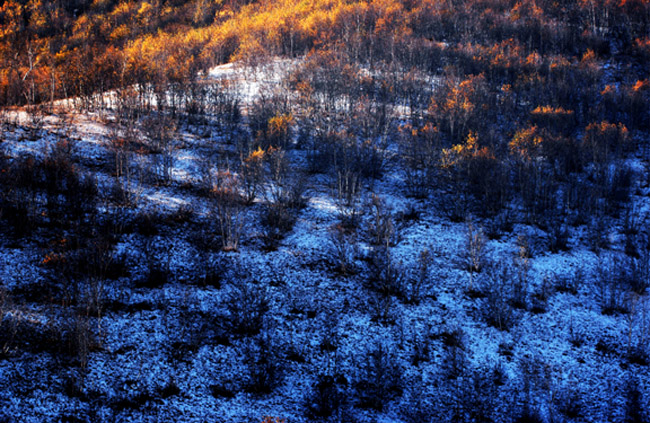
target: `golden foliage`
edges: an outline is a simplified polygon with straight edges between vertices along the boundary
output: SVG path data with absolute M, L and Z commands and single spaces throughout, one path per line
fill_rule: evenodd
M 547 105 L 542 106 L 538 106 L 530 112 L 532 115 L 541 116 L 568 116 L 573 115 L 573 110 L 567 110 L 562 107 L 554 107 Z
M 284 138 L 287 137 L 293 122 L 293 116 L 289 113 L 285 114 L 278 114 L 274 116 L 269 120 L 268 124 L 269 132 L 272 137 Z
M 80 49 L 83 64 L 88 65 L 109 46 L 119 49 L 126 59 L 125 74 L 143 82 L 182 81 L 213 65 L 236 59 L 252 62 L 265 55 L 299 56 L 314 50 L 344 50 L 354 59 L 395 57 L 410 48 L 416 57 L 419 45 L 452 54 L 462 61 L 468 60 L 477 69 L 474 73 L 484 72 L 489 80 L 499 75 L 515 76 L 522 70 L 563 72 L 575 61 L 589 71 L 598 68 L 596 49 L 586 50 L 582 57 L 552 55 L 540 46 L 563 42 L 573 28 L 561 27 L 563 16 L 575 16 L 578 31 L 593 23 L 598 31 L 624 18 L 635 22 L 630 28 L 637 28 L 636 20 L 647 16 L 647 1 L 585 0 L 567 6 L 561 2 L 529 1 L 506 2 L 501 0 L 452 2 L 437 0 L 258 0 L 191 0 L 168 2 L 157 0 L 125 0 L 119 1 L 93 0 L 78 17 L 63 6 L 67 2 L 23 1 L 7 0 L 0 7 L 0 50 L 2 62 L 17 61 L 24 67 L 27 61 L 26 46 L 47 45 L 49 55 Z M 86 74 L 81 81 L 56 86 L 61 91 L 88 89 L 100 76 Z M 646 33 L 633 33 L 632 40 L 637 51 L 647 55 L 649 41 Z M 441 32 L 449 32 L 450 27 L 462 37 L 460 42 L 447 44 L 436 40 Z M 459 103 L 459 110 L 469 111 L 475 104 L 470 101 Z M 467 43 L 472 24 L 478 24 L 476 37 Z M 553 41 L 545 41 L 546 36 L 555 37 Z M 500 37 L 489 37 L 494 32 Z
M 459 144 L 455 145 L 450 149 L 442 149 L 441 166 L 444 168 L 465 167 L 469 168 L 473 160 L 486 160 L 490 161 L 495 159 L 494 155 L 488 147 L 484 147 L 480 148 L 478 144 L 478 135 L 474 132 L 470 132 L 468 135 L 464 144 Z
M 509 144 L 509 148 L 511 153 L 524 160 L 531 160 L 538 156 L 541 152 L 543 141 L 537 126 L 532 126 L 527 128 L 518 130 L 513 137 Z

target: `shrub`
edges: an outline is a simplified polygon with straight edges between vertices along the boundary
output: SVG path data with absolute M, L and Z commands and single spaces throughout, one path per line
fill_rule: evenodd
M 330 375 L 326 374 L 318 374 L 316 381 L 306 399 L 306 406 L 308 414 L 311 418 L 328 418 L 338 413 L 341 408 L 346 406 L 348 398 L 348 382 L 346 377 L 341 374 Z
M 324 322 L 324 327 L 323 336 L 319 345 L 320 351 L 323 352 L 327 352 L 331 353 L 337 351 L 338 347 L 340 346 L 341 342 L 340 336 L 337 330 L 337 325 L 336 316 L 333 314 L 328 314 Z
M 221 288 L 225 273 L 227 264 L 224 257 L 219 256 L 215 258 L 211 258 L 201 255 L 200 265 L 205 272 L 200 276 L 199 283 L 205 286 L 209 286 L 217 289 Z
M 190 203 L 186 203 L 179 206 L 167 216 L 167 220 L 172 224 L 181 224 L 191 222 L 194 218 L 196 214 L 194 208 Z
M 62 350 L 66 355 L 73 359 L 76 364 L 82 369 L 85 369 L 88 363 L 89 353 L 94 349 L 98 348 L 99 342 L 91 327 L 91 321 L 88 316 L 82 309 L 77 312 L 73 312 L 71 316 L 67 316 L 64 321 L 59 333 Z
M 622 259 L 625 283 L 631 291 L 638 295 L 644 295 L 650 288 L 650 250 L 646 250 L 639 258 L 624 258 Z
M 164 385 L 157 388 L 157 393 L 160 398 L 166 399 L 173 396 L 180 394 L 180 389 L 177 383 L 172 376 Z
M 544 167 L 534 162 L 519 169 L 517 176 L 519 191 L 523 204 L 527 220 L 532 224 L 543 224 L 554 212 L 559 186 L 549 167 Z
M 518 393 L 517 404 L 518 410 L 514 411 L 515 421 L 523 423 L 530 422 L 534 423 L 538 422 L 540 423 L 544 422 L 536 403 L 547 400 L 546 396 L 550 389 L 550 375 L 548 365 L 536 357 L 527 356 L 519 362 L 520 368 L 520 386 L 518 386 Z
M 358 253 L 358 249 L 356 236 L 356 232 L 347 230 L 343 225 L 337 224 L 330 228 L 328 235 L 328 239 L 330 246 L 328 258 L 337 273 L 344 275 L 353 274 L 357 272 L 357 267 L 355 264 L 355 260 Z
M 79 280 L 86 279 L 100 281 L 121 276 L 125 274 L 126 270 L 123 262 L 123 258 L 116 257 L 111 240 L 100 236 L 92 238 L 69 242 L 62 239 L 62 248 L 71 248 L 73 243 L 78 243 L 75 250 L 71 250 L 66 256 L 66 269 L 60 269 L 66 272 L 65 276 Z
M 593 287 L 596 296 L 601 306 L 601 311 L 605 314 L 610 314 L 619 312 L 626 313 L 630 311 L 630 297 L 629 292 L 633 292 L 639 295 L 643 294 L 647 290 L 650 283 L 648 280 L 648 266 L 647 261 L 633 259 L 623 255 L 609 255 L 602 258 L 598 264 Z
M 493 215 L 499 212 L 506 203 L 509 187 L 506 170 L 488 146 L 480 147 L 478 141 L 478 135 L 471 131 L 463 144 L 458 144 L 449 149 L 443 149 L 441 154 L 440 165 L 446 176 L 453 190 L 462 192 L 474 198 L 481 214 L 486 215 Z
M 522 409 L 514 420 L 515 423 L 544 423 L 545 421 L 541 414 L 541 413 L 538 409 L 534 408 L 524 405 Z
M 154 174 L 159 181 L 165 184 L 171 182 L 174 163 L 174 151 L 177 147 L 176 137 L 177 125 L 175 121 L 170 117 L 162 114 L 153 114 L 146 118 L 143 124 L 143 128 L 148 138 L 147 146 L 150 152 L 154 154 L 152 161 L 152 165 Z
M 559 222 L 555 222 L 550 224 L 548 233 L 549 243 L 549 248 L 552 253 L 557 253 L 560 251 L 566 251 L 570 249 L 568 244 L 570 235 L 567 225 Z
M 272 147 L 267 150 L 266 155 L 267 170 L 266 171 L 266 179 L 268 183 L 267 188 L 265 193 L 267 201 L 276 203 L 280 202 L 288 204 L 292 201 L 292 190 L 296 190 L 301 185 L 293 182 L 289 177 L 290 163 L 286 151 L 280 148 L 274 148 Z
M 531 312 L 538 314 L 546 312 L 548 307 L 548 301 L 552 293 L 552 287 L 549 282 L 547 277 L 544 277 L 541 285 L 538 289 L 532 296 L 532 303 L 530 308 Z
M 16 323 L 15 319 L 5 317 L 5 314 L 8 310 L 10 306 L 10 299 L 6 289 L 2 286 L 0 286 L 0 357 L 4 357 L 8 355 L 12 347 L 17 331 Z
M 446 406 L 441 404 L 443 400 L 439 397 L 435 398 L 435 405 L 428 401 L 426 396 L 423 393 L 424 390 L 420 383 L 415 386 L 410 388 L 404 399 L 401 409 L 401 417 L 408 423 L 417 423 L 439 421 L 445 421 L 440 418 L 447 410 Z
M 214 384 L 209 387 L 211 395 L 215 398 L 219 399 L 220 398 L 233 398 L 236 393 L 232 387 L 227 385 L 218 384 Z
M 633 233 L 624 231 L 625 234 L 624 249 L 625 254 L 629 256 L 635 258 L 640 258 L 638 243 L 638 236 Z
M 386 346 L 380 343 L 367 352 L 363 362 L 363 366 L 360 374 L 355 384 L 359 401 L 359 405 L 363 408 L 370 408 L 381 411 L 387 402 L 397 396 L 401 396 L 402 390 L 401 369 L 399 365 L 396 361 L 396 357 L 390 352 Z
M 284 237 L 293 227 L 297 219 L 297 214 L 299 210 L 305 206 L 307 200 L 304 194 L 304 186 L 300 180 L 291 181 L 283 180 L 278 182 L 285 186 L 276 188 L 266 204 L 262 222 L 264 226 L 264 240 L 266 248 L 270 250 L 276 249 L 279 243 Z
M 393 297 L 384 293 L 372 293 L 368 296 L 369 312 L 372 321 L 384 325 L 394 325 L 398 319 L 397 310 L 395 306 L 395 301 Z
M 353 170 L 346 169 L 336 171 L 336 180 L 334 188 L 336 205 L 339 211 L 339 215 L 344 225 L 352 227 L 356 226 L 358 222 L 360 210 L 362 183 L 361 175 Z
M 590 221 L 586 229 L 587 231 L 586 237 L 589 248 L 594 252 L 598 254 L 601 250 L 609 248 L 610 242 L 608 236 L 608 230 L 609 226 L 605 217 L 596 215 Z
M 265 246 L 267 250 L 276 250 L 280 242 L 284 237 L 286 233 L 290 231 L 293 227 L 297 218 L 295 211 L 282 202 L 267 204 L 264 211 L 262 222 L 264 226 L 263 238 Z
M 490 422 L 494 421 L 494 411 L 497 403 L 498 393 L 498 387 L 496 383 L 499 381 L 499 374 L 493 372 L 488 368 L 480 368 L 476 369 L 468 369 L 463 372 L 463 377 L 456 380 L 454 396 L 455 398 L 454 417 L 455 421 L 481 422 Z
M 630 313 L 627 317 L 627 326 L 625 335 L 627 336 L 627 357 L 629 362 L 640 365 L 646 365 L 650 364 L 650 302 L 643 296 L 636 294 L 632 294 L 630 302 Z
M 488 238 L 492 240 L 499 239 L 506 233 L 512 232 L 514 223 L 512 213 L 508 209 L 504 209 L 504 210 L 489 220 L 486 229 L 486 234 Z
M 264 151 L 271 147 L 285 150 L 290 146 L 292 126 L 294 122 L 290 109 L 288 98 L 284 96 L 278 95 L 269 97 L 265 96 L 259 97 L 250 108 L 248 116 L 250 129 L 255 139 L 255 147 L 261 147 Z
M 556 276 L 555 281 L 555 290 L 559 292 L 565 292 L 573 294 L 577 294 L 584 282 L 585 276 L 584 271 L 581 267 L 574 272 L 562 274 Z
M 513 276 L 509 268 L 504 265 L 499 266 L 494 266 L 484 273 L 482 283 L 482 287 L 485 297 L 481 305 L 481 311 L 484 318 L 488 324 L 501 330 L 507 331 L 515 324 L 516 316 L 511 304 L 513 296 L 512 286 L 513 282 Z
M 235 333 L 248 336 L 258 334 L 263 327 L 265 316 L 269 309 L 269 300 L 265 289 L 255 285 L 249 281 L 244 279 L 234 280 L 226 300 L 226 304 L 229 314 L 228 320 L 230 328 Z
M 355 161 L 355 169 L 365 178 L 381 178 L 386 166 L 384 152 L 387 147 L 387 142 L 384 138 L 380 138 L 380 141 L 374 141 L 367 139 L 365 141 L 348 145 L 344 153 L 353 157 Z
M 282 380 L 284 367 L 280 357 L 277 345 L 273 343 L 268 335 L 263 335 L 255 338 L 244 347 L 244 360 L 248 368 L 248 380 L 245 387 L 248 392 L 259 394 L 269 394 L 277 387 Z
M 130 139 L 129 135 L 133 135 L 124 127 L 115 123 L 115 125 L 110 125 L 107 137 L 107 144 L 108 148 L 111 153 L 114 169 L 113 175 L 117 177 L 127 176 L 130 172 L 131 159 L 132 153 L 130 150 L 135 141 L 132 137 Z
M 38 223 L 36 205 L 30 199 L 27 193 L 21 190 L 16 190 L 4 199 L 0 216 L 6 220 L 9 224 L 15 237 L 20 238 L 27 236 L 37 229 Z
M 617 217 L 622 209 L 630 202 L 631 189 L 634 181 L 634 172 L 627 166 L 617 166 L 609 166 L 606 171 L 597 176 L 602 195 L 605 202 L 606 212 L 612 216 Z
M 114 206 L 122 208 L 135 208 L 142 197 L 143 187 L 135 178 L 119 178 L 111 182 L 111 184 L 108 188 L 108 200 L 113 203 Z
M 444 348 L 442 358 L 441 370 L 445 378 L 450 379 L 455 379 L 463 373 L 467 365 L 466 340 L 464 331 L 460 328 L 455 328 L 450 330 L 439 333 L 436 337 L 442 339 Z
M 626 353 L 626 357 L 629 363 L 630 363 L 642 366 L 647 366 L 650 362 L 650 353 L 647 349 L 647 345 L 636 345 L 629 347 Z
M 372 194 L 371 198 L 370 213 L 371 217 L 368 229 L 372 244 L 376 246 L 381 246 L 385 248 L 395 245 L 397 236 L 397 233 L 393 219 L 383 200 L 379 196 Z
M 5 186 L 0 193 L 0 213 L 11 225 L 15 235 L 22 237 L 31 233 L 41 224 L 65 228 L 70 227 L 85 229 L 83 223 L 92 224 L 96 215 L 97 188 L 95 179 L 78 171 L 71 161 L 72 146 L 69 142 L 59 141 L 49 149 L 45 158 L 18 157 L 10 164 L 5 162 L 1 164 L 3 170 L 0 181 Z
M 470 291 L 474 290 L 474 278 L 475 273 L 480 273 L 484 266 L 486 261 L 485 254 L 485 241 L 482 228 L 477 230 L 472 222 L 468 220 L 467 224 L 466 243 L 466 248 L 464 252 L 464 263 L 470 275 L 470 282 L 469 289 Z
M 41 105 L 29 105 L 25 110 L 27 114 L 28 122 L 28 138 L 30 141 L 34 141 L 38 140 L 44 127 L 45 121 L 46 116 L 44 107 Z
M 428 286 L 430 282 L 430 272 L 429 268 L 431 263 L 431 255 L 428 249 L 421 250 L 417 258 L 417 266 L 413 273 L 412 271 L 406 276 L 401 288 L 401 292 L 406 302 L 410 304 L 419 304 L 422 297 L 422 289 Z
M 512 278 L 512 290 L 510 303 L 516 308 L 525 309 L 528 307 L 529 286 L 529 276 L 530 264 L 529 259 L 531 255 L 530 249 L 527 238 L 520 234 L 517 239 L 518 251 L 514 261 L 514 269 L 516 274 Z
M 399 145 L 400 155 L 404 164 L 405 180 L 408 195 L 418 198 L 426 198 L 433 187 L 435 172 L 435 168 L 434 164 L 438 162 L 438 152 L 440 151 L 441 139 L 438 128 L 428 124 L 421 128 L 415 128 L 410 125 L 403 126 L 399 128 Z
M 327 173 L 337 161 L 337 157 L 340 149 L 339 146 L 341 143 L 340 137 L 345 136 L 342 134 L 332 132 L 324 134 L 316 134 L 308 139 L 306 146 L 306 154 L 309 173 Z
M 411 356 L 411 362 L 414 366 L 418 366 L 421 362 L 427 362 L 430 360 L 431 350 L 431 346 L 430 337 L 425 335 L 421 337 L 415 335 L 413 339 L 413 350 Z
M 388 296 L 392 295 L 399 296 L 403 296 L 404 271 L 400 263 L 396 263 L 391 254 L 390 248 L 384 246 L 373 248 L 370 253 L 368 268 L 367 286 L 372 290 L 384 296 Z

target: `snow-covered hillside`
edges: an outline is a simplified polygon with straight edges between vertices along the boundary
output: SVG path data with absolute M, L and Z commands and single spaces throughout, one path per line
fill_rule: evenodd
M 61 107 L 33 128 L 34 118 L 24 111 L 6 111 L 1 133 L 4 172 L 60 175 L 85 174 L 97 189 L 60 177 L 69 186 L 43 191 L 24 181 L 3 190 L 5 203 L 25 193 L 28 231 L 18 234 L 10 220 L 3 220 L 0 251 L 0 422 L 57 422 L 260 422 L 270 416 L 290 423 L 312 421 L 373 422 L 501 421 L 588 422 L 624 421 L 636 410 L 643 416 L 650 400 L 650 309 L 647 235 L 650 197 L 648 156 L 634 151 L 625 158 L 634 174 L 629 208 L 634 224 L 626 228 L 624 218 L 607 220 L 600 233 L 605 243 L 596 249 L 586 221 L 566 226 L 564 245 L 553 248 L 556 227 L 530 224 L 516 200 L 496 219 L 470 212 L 457 220 L 445 200 L 453 196 L 441 182 L 423 198 L 407 197 L 408 174 L 398 156 L 397 135 L 387 135 L 380 145 L 384 171 L 375 178 L 347 181 L 342 173 L 314 173 L 313 154 L 294 102 L 305 92 L 287 95 L 286 111 L 296 118 L 283 151 L 265 150 L 255 195 L 248 202 L 230 201 L 231 190 L 245 191 L 242 181 L 255 175 L 246 147 L 255 136 L 253 119 L 266 106 L 259 101 L 293 89 L 282 82 L 295 61 L 278 61 L 256 69 L 230 64 L 213 69 L 201 84 L 218 83 L 215 112 L 170 123 L 154 108 L 145 116 L 115 107 L 92 113 L 74 113 Z M 83 194 L 92 209 L 75 214 L 64 204 Z M 636 256 L 626 249 L 626 231 L 636 231 L 640 245 Z M 228 103 L 241 106 L 240 120 L 224 117 Z M 395 106 L 394 124 L 406 116 Z M 167 143 L 165 127 L 174 125 Z

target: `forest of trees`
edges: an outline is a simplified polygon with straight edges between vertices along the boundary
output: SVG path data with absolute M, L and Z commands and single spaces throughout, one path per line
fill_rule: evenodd
M 648 63 L 650 6 L 644 0 L 516 1 L 344 1 L 302 2 L 296 1 L 224 2 L 212 0 L 172 1 L 20 1 L 4 1 L 0 9 L 1 45 L 0 103 L 4 105 L 38 103 L 64 97 L 87 97 L 114 88 L 135 84 L 152 84 L 156 90 L 170 85 L 195 83 L 199 74 L 215 64 L 236 60 L 257 62 L 270 55 L 299 56 L 311 52 L 329 50 L 338 52 L 351 62 L 374 66 L 390 66 L 404 73 L 414 70 L 433 71 L 449 66 L 462 69 L 460 73 L 483 74 L 492 86 L 507 80 L 517 92 L 516 82 L 534 87 L 525 74 L 542 84 L 550 81 L 561 86 L 585 73 L 593 79 L 596 61 L 614 57 L 626 64 L 631 57 L 636 65 L 627 72 L 618 94 L 627 99 L 634 96 L 636 81 L 644 78 Z
M 322 139 L 349 138 L 341 129 L 356 135 L 358 155 L 380 147 L 377 140 L 396 128 L 395 109 L 402 104 L 410 114 L 400 130 L 400 150 L 407 166 L 412 195 L 426 194 L 434 167 L 465 187 L 465 192 L 486 206 L 480 209 L 495 214 L 508 200 L 515 186 L 532 214 L 544 214 L 550 192 L 536 192 L 534 186 L 547 191 L 553 180 L 561 180 L 593 163 L 602 173 L 604 163 L 635 147 L 633 130 L 648 130 L 650 44 L 649 35 L 650 6 L 647 1 L 490 1 L 320 2 L 270 1 L 244 3 L 197 0 L 185 1 L 4 2 L 1 10 L 0 105 L 31 105 L 35 114 L 58 98 L 75 98 L 75 106 L 90 109 L 107 106 L 106 90 L 116 89 L 121 103 L 145 110 L 155 103 L 159 111 L 207 114 L 215 95 L 202 80 L 210 66 L 234 60 L 256 67 L 277 56 L 306 57 L 290 80 L 300 102 L 293 123 L 311 136 L 316 151 L 330 144 Z M 262 104 L 262 127 L 268 126 L 268 119 L 292 110 L 272 110 Z M 485 173 L 507 184 L 486 183 Z M 367 163 L 376 177 L 382 167 Z M 314 121 L 315 116 L 327 116 L 327 123 Z M 276 146 L 267 139 L 261 147 Z M 566 199 L 582 206 L 585 201 Z

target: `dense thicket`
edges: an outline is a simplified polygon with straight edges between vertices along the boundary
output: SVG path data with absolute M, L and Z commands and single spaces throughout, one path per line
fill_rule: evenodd
M 317 50 L 331 49 L 343 52 L 350 61 L 367 64 L 393 63 L 405 72 L 414 69 L 436 71 L 447 65 L 460 65 L 471 73 L 484 73 L 489 80 L 502 80 L 516 90 L 518 84 L 534 89 L 552 80 L 571 85 L 572 79 L 583 75 L 567 75 L 566 69 L 576 66 L 581 59 L 614 57 L 627 65 L 634 58 L 629 80 L 621 81 L 617 94 L 625 97 L 634 96 L 636 80 L 644 78 L 650 56 L 649 32 L 650 6 L 647 1 L 582 0 L 565 2 L 496 0 L 451 2 L 435 0 L 398 1 L 382 0 L 364 2 L 323 0 L 310 2 L 293 0 L 246 2 L 242 1 L 187 0 L 45 2 L 41 0 L 4 1 L 0 9 L 0 104 L 18 104 L 40 102 L 60 97 L 87 96 L 115 87 L 133 84 L 186 84 L 209 66 L 234 59 L 256 62 L 268 54 L 294 56 Z M 534 78 L 520 78 L 522 71 L 533 74 Z M 589 73 L 589 63 L 583 63 L 584 71 Z

